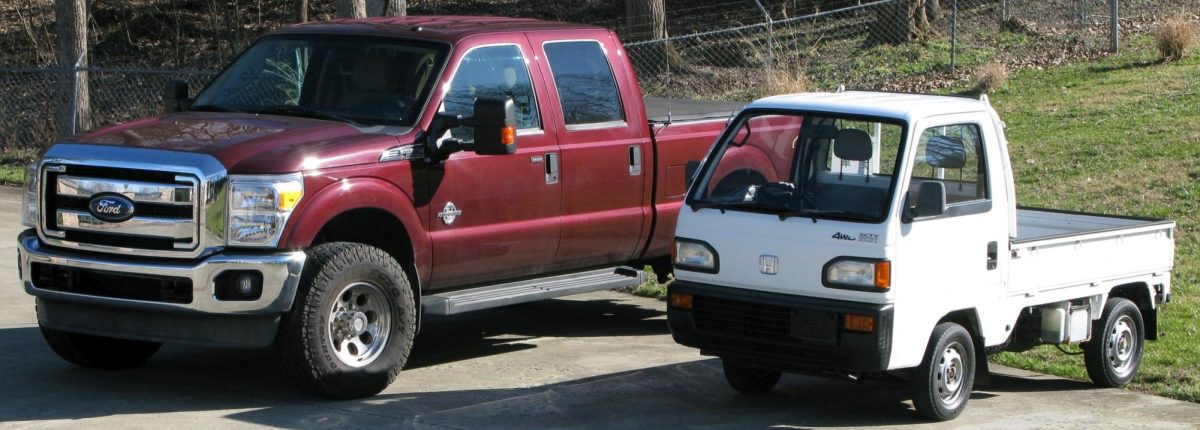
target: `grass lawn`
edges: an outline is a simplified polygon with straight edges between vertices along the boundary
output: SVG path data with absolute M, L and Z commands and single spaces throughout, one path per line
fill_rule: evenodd
M 1160 311 L 1160 340 L 1148 342 L 1139 374 L 1130 388 L 1200 403 L 1200 342 L 1196 338 L 1200 325 L 1200 209 L 1200 59 L 1195 55 L 1179 63 L 1159 63 L 1149 37 L 1131 39 L 1122 52 L 1099 61 L 1043 70 L 1016 71 L 1007 86 L 990 97 L 1006 124 L 1019 201 L 1023 205 L 1104 213 L 1169 218 L 1177 220 L 1175 269 L 1172 277 L 1174 301 Z M 1023 353 L 1005 353 L 994 357 L 994 362 L 1086 381 L 1087 377 L 1081 356 L 1065 355 L 1052 346 L 1045 346 Z

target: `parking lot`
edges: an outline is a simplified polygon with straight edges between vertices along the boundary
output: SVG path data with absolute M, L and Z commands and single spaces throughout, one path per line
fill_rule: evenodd
M 993 428 L 1200 428 L 1200 405 L 1122 390 L 1094 388 L 1089 384 L 993 366 L 992 385 L 977 388 L 965 413 L 954 422 L 926 424 L 912 411 L 907 387 L 896 383 L 865 383 L 787 375 L 771 395 L 756 397 L 737 395 L 724 383 L 719 361 L 673 343 L 666 327 L 664 303 L 614 292 L 603 292 L 474 313 L 452 319 L 428 319 L 406 369 L 384 393 L 367 400 L 331 402 L 291 392 L 276 376 L 270 351 L 205 348 L 167 344 L 145 367 L 123 371 L 95 371 L 73 367 L 52 354 L 37 329 L 33 298 L 24 293 L 17 279 L 15 238 L 19 229 L 20 189 L 0 187 L 0 319 L 0 427 L 213 428 L 244 427 L 325 428 L 389 427 L 440 428 L 766 428 L 897 427 L 911 426 Z

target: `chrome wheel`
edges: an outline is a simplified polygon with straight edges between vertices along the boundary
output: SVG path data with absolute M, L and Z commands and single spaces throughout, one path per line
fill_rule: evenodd
M 964 380 L 965 373 L 969 371 L 964 360 L 964 350 L 961 344 L 956 342 L 948 344 L 942 352 L 940 361 L 937 366 L 935 377 L 936 390 L 938 398 L 944 405 L 955 405 L 963 394 Z
M 390 331 L 392 314 L 386 297 L 381 288 L 371 282 L 356 282 L 348 285 L 337 295 L 330 308 L 327 332 L 327 338 L 339 361 L 351 367 L 362 367 L 368 365 L 380 356 L 387 344 Z
M 1133 370 L 1136 362 L 1134 359 L 1137 340 L 1135 336 L 1132 319 L 1127 315 L 1121 315 L 1113 325 L 1111 330 L 1106 335 L 1104 348 L 1106 357 L 1117 377 L 1127 377 Z

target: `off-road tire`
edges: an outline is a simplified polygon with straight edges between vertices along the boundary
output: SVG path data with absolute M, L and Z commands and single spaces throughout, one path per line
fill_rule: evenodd
M 766 393 L 773 389 L 781 378 L 782 372 L 777 370 L 764 369 L 743 364 L 723 358 L 723 369 L 726 380 L 733 389 L 743 394 L 758 395 Z
M 916 411 L 926 418 L 936 421 L 946 421 L 957 417 L 965 408 L 972 392 L 976 368 L 974 344 L 968 331 L 960 325 L 950 322 L 945 322 L 936 326 L 930 338 L 923 360 L 910 381 L 913 392 L 913 401 Z
M 288 381 L 313 394 L 336 399 L 351 399 L 371 396 L 380 392 L 393 382 L 407 361 L 415 334 L 416 311 L 413 293 L 402 266 L 387 253 L 377 248 L 357 243 L 335 242 L 316 246 L 308 250 L 304 271 L 291 312 L 284 317 L 275 345 L 284 376 Z M 384 344 L 376 357 L 359 368 L 349 365 L 340 358 L 332 343 L 331 314 L 342 291 L 362 282 L 374 286 L 386 299 L 386 307 L 391 313 Z
M 66 361 L 81 367 L 100 369 L 120 369 L 136 367 L 143 364 L 156 353 L 162 343 L 98 336 L 50 329 L 39 325 L 44 338 L 54 352 Z
M 1118 297 L 1110 297 L 1105 305 L 1101 318 L 1093 321 L 1091 341 L 1083 343 L 1084 359 L 1089 377 L 1097 386 L 1109 388 L 1121 387 L 1127 384 L 1136 376 L 1143 353 L 1145 341 L 1144 324 L 1140 310 L 1132 301 Z

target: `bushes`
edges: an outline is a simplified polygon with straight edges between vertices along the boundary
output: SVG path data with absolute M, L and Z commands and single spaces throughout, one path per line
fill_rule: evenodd
M 1185 57 L 1195 42 L 1195 32 L 1194 25 L 1186 15 L 1179 15 L 1168 19 L 1161 23 L 1155 33 L 1155 39 L 1156 45 L 1163 59 L 1167 61 L 1178 61 Z

